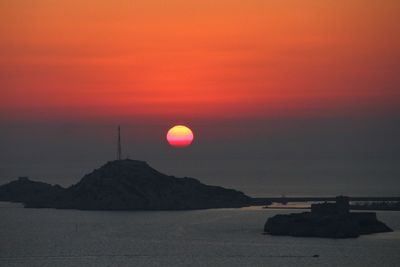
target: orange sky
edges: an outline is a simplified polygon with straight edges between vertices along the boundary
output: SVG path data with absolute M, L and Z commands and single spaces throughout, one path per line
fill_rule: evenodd
M 380 114 L 397 112 L 400 105 L 400 25 L 398 17 L 400 13 L 400 1 L 336 0 L 250 0 L 246 1 L 224 0 L 189 1 L 179 0 L 108 1 L 103 0 L 83 1 L 79 0 L 65 1 L 46 0 L 26 1 L 0 1 L 0 118 L 4 120 L 80 120 L 118 117 L 174 119 L 194 119 L 317 116 Z

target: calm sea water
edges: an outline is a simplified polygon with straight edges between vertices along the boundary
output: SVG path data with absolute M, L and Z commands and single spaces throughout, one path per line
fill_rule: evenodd
M 81 211 L 71 210 L 36 209 L 25 209 L 16 204 L 0 203 L 0 267 L 11 266 L 137 266 L 364 266 L 400 266 L 400 212 L 378 212 L 378 217 L 395 230 L 395 232 L 364 236 L 356 239 L 335 240 L 331 239 L 279 237 L 262 235 L 263 226 L 267 218 L 277 213 L 298 212 L 296 211 L 263 210 L 259 208 L 202 210 L 194 211 L 134 212 Z M 312 258 L 313 254 L 318 254 L 319 258 Z

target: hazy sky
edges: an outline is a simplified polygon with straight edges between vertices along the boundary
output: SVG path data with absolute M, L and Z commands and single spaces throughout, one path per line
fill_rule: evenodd
M 27 175 L 67 185 L 77 181 L 80 176 L 115 156 L 115 131 L 117 123 L 122 125 L 125 152 L 133 158 L 144 159 L 170 174 L 193 176 L 214 184 L 230 185 L 254 194 L 285 192 L 285 185 L 293 187 L 286 192 L 315 193 L 316 186 L 324 193 L 334 193 L 362 183 L 366 192 L 390 193 L 400 186 L 399 126 L 400 118 L 400 22 L 400 2 L 396 0 L 374 1 L 370 0 L 313 0 L 185 1 L 181 0 L 111 1 L 58 1 L 48 0 L 26 1 L 0 1 L 0 161 L 0 182 L 9 180 L 19 175 Z M 191 148 L 180 150 L 172 149 L 165 142 L 165 134 L 169 127 L 177 123 L 189 125 L 194 130 L 195 141 Z

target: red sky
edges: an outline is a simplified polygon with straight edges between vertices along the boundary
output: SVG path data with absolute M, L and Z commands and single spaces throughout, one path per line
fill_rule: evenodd
M 8 121 L 73 120 L 82 121 L 95 118 L 132 118 L 164 120 L 178 120 L 232 118 L 318 117 L 323 116 L 389 114 L 399 111 L 400 59 L 400 1 L 332 0 L 317 1 L 313 0 L 251 0 L 247 1 L 223 0 L 185 1 L 181 0 L 111 1 L 55 1 L 49 0 L 17 1 L 0 1 L 0 119 Z

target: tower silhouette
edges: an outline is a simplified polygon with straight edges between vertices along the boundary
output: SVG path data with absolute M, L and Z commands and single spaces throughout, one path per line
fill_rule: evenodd
M 118 126 L 118 138 L 117 153 L 117 160 L 121 160 L 121 139 L 120 126 Z

